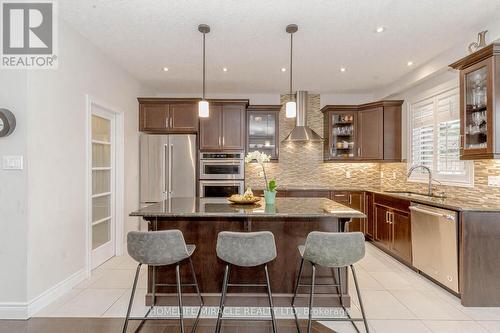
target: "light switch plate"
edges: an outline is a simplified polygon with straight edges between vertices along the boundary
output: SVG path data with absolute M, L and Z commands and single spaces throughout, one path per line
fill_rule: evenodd
M 2 168 L 5 170 L 22 170 L 23 168 L 23 156 L 3 156 L 2 161 Z
M 488 186 L 493 187 L 500 187 L 500 176 L 488 176 Z

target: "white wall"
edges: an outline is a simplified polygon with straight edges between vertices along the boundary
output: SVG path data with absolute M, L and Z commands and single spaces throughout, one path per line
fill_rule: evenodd
M 131 218 L 127 215 L 137 208 L 139 200 L 138 185 L 138 96 L 150 94 L 149 90 L 112 61 L 90 42 L 64 22 L 59 21 L 59 66 L 58 70 L 2 71 L 0 79 L 0 93 L 1 107 L 9 107 L 18 115 L 19 127 L 12 137 L 0 140 L 0 154 L 25 154 L 26 168 L 23 172 L 0 171 L 0 214 L 2 231 L 0 235 L 0 266 L 0 317 L 15 317 L 5 309 L 10 301 L 25 305 L 29 314 L 76 280 L 84 276 L 87 252 L 85 243 L 86 219 L 86 165 L 86 94 L 124 114 L 125 150 L 124 184 L 125 200 L 124 204 L 125 232 L 138 228 L 138 218 Z
M 10 171 L 4 170 L 0 167 L 0 277 L 0 301 L 7 310 L 0 308 L 0 317 L 3 311 L 9 311 L 15 313 L 22 310 L 22 302 L 27 298 L 27 213 L 28 205 L 26 200 L 27 192 L 27 173 L 26 168 L 21 171 L 16 170 Z M 0 108 L 6 108 L 13 112 L 17 119 L 17 126 L 15 132 L 11 135 L 0 139 L 0 158 L 5 155 L 21 155 L 26 157 L 27 145 L 27 120 L 26 85 L 27 76 L 26 72 L 16 71 L 2 71 L 0 78 Z
M 127 217 L 138 205 L 138 106 L 136 98 L 144 92 L 140 83 L 112 62 L 88 41 L 64 22 L 59 23 L 59 70 L 28 72 L 28 154 L 31 166 L 28 172 L 29 189 L 28 200 L 30 207 L 28 213 L 29 228 L 28 233 L 28 300 L 33 299 L 52 286 L 84 268 L 86 255 L 85 248 L 86 206 L 86 94 L 125 113 L 125 204 L 124 211 L 126 230 L 134 229 L 138 220 Z

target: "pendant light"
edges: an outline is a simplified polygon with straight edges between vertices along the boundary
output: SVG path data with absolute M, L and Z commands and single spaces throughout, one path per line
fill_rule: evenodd
M 295 24 L 289 24 L 286 28 L 286 32 L 290 34 L 290 73 L 289 92 L 289 96 L 290 100 L 286 104 L 285 110 L 286 110 L 285 114 L 287 118 L 295 118 L 297 114 L 297 106 L 294 95 L 292 93 L 292 87 L 293 65 L 293 34 L 298 31 L 298 26 Z
M 204 118 L 208 118 L 209 116 L 209 105 L 208 101 L 205 100 L 205 84 L 206 68 L 205 64 L 206 60 L 205 51 L 205 35 L 210 32 L 210 28 L 208 25 L 204 24 L 200 24 L 198 27 L 198 31 L 202 33 L 203 35 L 203 80 L 202 95 L 202 99 L 199 103 L 198 108 L 198 113 L 199 117 Z

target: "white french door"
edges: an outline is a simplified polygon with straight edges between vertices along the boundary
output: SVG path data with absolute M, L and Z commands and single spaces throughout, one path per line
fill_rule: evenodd
M 114 256 L 116 252 L 116 192 L 116 141 L 115 136 L 116 130 L 116 115 L 113 113 L 92 103 L 91 108 L 91 152 L 91 215 L 90 239 L 91 249 L 91 269 L 93 269 Z

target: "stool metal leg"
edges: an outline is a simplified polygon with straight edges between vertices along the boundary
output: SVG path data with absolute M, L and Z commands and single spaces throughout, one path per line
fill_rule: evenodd
M 304 259 L 302 257 L 301 261 L 298 276 L 294 292 L 294 294 L 292 300 L 292 304 L 291 302 L 292 307 L 294 306 L 296 298 L 297 295 L 300 282 L 303 268 L 304 263 Z
M 216 327 L 216 333 L 219 333 L 221 329 L 222 323 L 222 318 L 224 310 L 224 304 L 227 291 L 227 287 L 229 279 L 230 268 L 230 264 L 226 265 L 223 282 L 221 293 L 221 297 L 217 322 Z
M 350 266 L 352 272 L 355 285 L 355 287 L 357 294 L 363 319 L 365 327 L 367 333 L 369 333 L 369 330 L 367 321 L 365 313 L 361 295 L 358 283 L 356 274 L 353 265 L 350 265 Z
M 184 333 L 183 311 L 182 298 L 181 282 L 180 273 L 180 266 L 178 263 L 176 266 L 176 278 L 177 288 L 178 298 L 179 316 L 181 333 Z
M 128 323 L 129 320 L 132 307 L 137 285 L 139 275 L 142 264 L 139 263 L 137 267 L 135 276 L 132 290 L 130 299 L 124 324 L 122 332 L 124 333 L 127 331 Z
M 190 256 L 189 261 L 189 263 L 191 268 L 193 279 L 198 297 L 200 302 L 200 306 L 199 310 L 197 314 L 196 320 L 191 331 L 193 333 L 195 332 L 197 327 L 202 309 L 204 305 L 204 301 L 200 291 L 194 268 L 194 266 Z
M 272 322 L 273 333 L 277 333 L 277 328 L 275 316 L 273 303 L 272 298 L 272 294 L 268 269 L 266 264 L 264 267 L 266 278 L 266 282 L 267 288 L 271 314 Z
M 314 293 L 315 281 L 316 273 L 316 269 L 314 264 L 312 264 L 312 276 L 310 293 L 309 306 L 309 313 L 307 331 L 309 333 L 311 332 L 312 322 L 313 301 Z
M 156 266 L 153 266 L 152 271 L 153 269 L 152 280 L 152 301 L 151 310 L 156 304 Z

